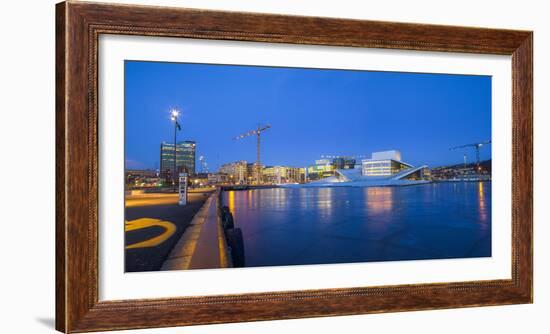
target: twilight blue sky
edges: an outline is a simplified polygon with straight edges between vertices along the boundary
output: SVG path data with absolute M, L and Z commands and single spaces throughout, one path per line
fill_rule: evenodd
M 173 142 L 173 124 L 170 120 L 169 111 L 173 106 L 181 110 L 180 122 L 183 128 L 178 133 L 178 140 L 195 140 L 197 144 L 197 157 L 204 155 L 212 172 L 224 163 L 239 160 L 256 161 L 256 137 L 235 140 L 231 139 L 256 127 L 258 123 L 268 123 L 273 127 L 262 134 L 262 163 L 268 165 L 284 165 L 302 167 L 311 164 L 322 155 L 369 155 L 374 151 L 396 149 L 401 151 L 403 160 L 414 165 L 427 164 L 432 167 L 462 162 L 464 152 L 469 162 L 476 160 L 473 148 L 449 151 L 450 147 L 491 139 L 491 77 L 458 75 L 289 68 L 125 61 L 125 157 L 128 168 L 159 168 L 159 145 L 163 141 Z M 491 158 L 491 145 L 482 147 L 481 159 Z

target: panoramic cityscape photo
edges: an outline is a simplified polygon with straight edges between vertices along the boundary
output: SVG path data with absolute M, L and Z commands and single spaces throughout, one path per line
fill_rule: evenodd
M 446 74 L 160 62 L 125 60 L 125 272 L 325 264 L 491 257 L 491 242 L 491 76 Z

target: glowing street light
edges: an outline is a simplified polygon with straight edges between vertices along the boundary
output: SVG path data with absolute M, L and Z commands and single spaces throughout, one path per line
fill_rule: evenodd
M 177 167 L 177 131 L 182 129 L 178 121 L 179 111 L 176 109 L 172 109 L 171 112 L 171 119 L 174 123 L 174 172 L 173 183 L 174 191 L 176 191 L 176 182 L 178 178 Z
M 177 109 L 173 109 L 171 112 L 171 117 L 172 121 L 177 121 L 177 119 L 179 115 L 179 111 Z

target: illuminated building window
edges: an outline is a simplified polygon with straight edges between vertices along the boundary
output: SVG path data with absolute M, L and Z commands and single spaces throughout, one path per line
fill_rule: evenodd
M 379 160 L 366 159 L 362 161 L 362 174 L 366 176 L 388 176 L 396 174 L 403 170 L 411 168 L 412 166 L 403 162 L 391 159 Z

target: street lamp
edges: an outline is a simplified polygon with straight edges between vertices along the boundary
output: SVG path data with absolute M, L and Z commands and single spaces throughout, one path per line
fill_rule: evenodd
M 182 129 L 178 121 L 179 111 L 176 109 L 172 109 L 171 112 L 171 119 L 174 123 L 174 171 L 173 186 L 175 193 L 176 191 L 176 182 L 178 178 L 177 167 L 177 131 Z

